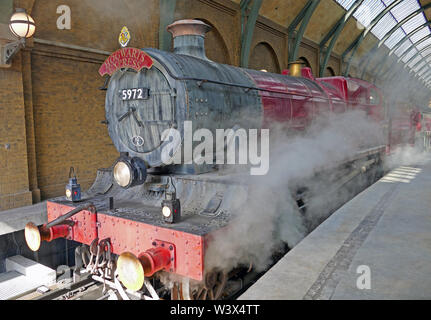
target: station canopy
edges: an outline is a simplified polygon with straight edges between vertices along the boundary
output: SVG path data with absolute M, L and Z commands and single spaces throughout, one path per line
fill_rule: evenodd
M 365 28 L 369 27 L 375 18 L 384 10 L 396 2 L 398 3 L 380 19 L 371 30 L 371 33 L 384 45 L 390 50 L 390 55 L 395 54 L 400 62 L 402 61 L 414 74 L 429 84 L 430 82 L 431 42 L 431 38 L 430 23 L 426 17 L 424 11 L 431 7 L 431 3 L 424 6 L 417 0 L 362 0 L 362 4 L 358 7 L 353 15 L 360 24 Z M 334 0 L 348 11 L 359 0 Z

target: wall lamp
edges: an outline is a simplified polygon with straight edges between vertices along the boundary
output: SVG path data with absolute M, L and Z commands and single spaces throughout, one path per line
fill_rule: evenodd
M 9 23 L 9 28 L 12 33 L 19 40 L 4 44 L 1 48 L 1 60 L 0 64 L 5 65 L 9 65 L 12 59 L 21 49 L 25 47 L 26 43 L 26 39 L 32 37 L 36 30 L 35 22 L 31 16 L 27 14 L 25 9 L 17 8 L 15 13 L 11 17 Z

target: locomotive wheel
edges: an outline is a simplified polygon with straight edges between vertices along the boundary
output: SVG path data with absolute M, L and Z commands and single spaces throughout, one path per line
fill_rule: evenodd
M 202 287 L 196 291 L 191 291 L 188 280 L 183 281 L 180 283 L 175 283 L 171 291 L 171 300 L 219 300 L 222 296 L 226 287 L 228 277 L 225 272 L 211 272 L 206 275 L 204 283 Z

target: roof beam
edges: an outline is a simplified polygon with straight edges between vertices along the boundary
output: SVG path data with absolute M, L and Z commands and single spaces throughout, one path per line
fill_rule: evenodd
M 289 47 L 289 55 L 288 59 L 289 63 L 296 61 L 298 57 L 299 48 L 303 38 L 305 31 L 312 16 L 315 10 L 320 2 L 320 0 L 309 0 L 307 3 L 298 15 L 288 27 Z M 297 32 L 295 32 L 296 28 L 300 24 L 301 24 Z
M 409 15 L 405 18 L 399 22 L 388 32 L 385 35 L 370 51 L 370 54 L 366 55 L 359 64 L 359 65 L 363 65 L 365 62 L 365 66 L 362 73 L 361 78 L 363 78 L 367 70 L 372 58 L 376 53 L 378 49 L 379 48 L 400 28 L 405 24 L 418 15 L 422 13 L 429 8 L 431 8 L 431 3 L 422 7 Z M 426 23 L 421 26 L 419 30 L 428 24 Z
M 383 65 L 386 64 L 387 60 L 393 53 L 397 51 L 399 47 L 412 36 L 419 31 L 424 27 L 431 25 L 431 22 L 428 22 L 417 28 L 404 37 L 394 48 L 392 48 L 388 55 L 384 55 L 383 59 L 378 63 L 379 67 L 379 69 L 382 69 Z M 419 43 L 424 41 L 429 38 L 429 34 L 421 39 L 417 42 L 416 41 L 416 45 Z M 410 50 L 413 46 L 413 45 L 407 49 L 404 53 L 405 53 Z M 376 73 L 376 77 L 378 77 L 380 73 L 380 71 Z
M 431 67 L 426 73 L 422 75 L 422 78 L 425 80 L 423 81 L 428 81 L 428 80 L 431 75 Z
M 431 34 L 428 34 L 428 35 L 424 37 L 420 40 L 415 43 L 415 44 L 410 47 L 399 56 L 398 61 L 399 62 L 401 62 L 404 57 L 405 57 L 413 50 L 411 49 L 416 49 L 417 45 L 418 45 L 431 38 Z
M 324 72 L 329 61 L 331 54 L 340 35 L 350 17 L 354 14 L 359 7 L 365 0 L 356 0 L 352 7 L 347 11 L 331 29 L 328 33 L 322 40 L 319 45 L 323 58 L 323 60 L 321 56 L 321 60 L 319 72 L 319 76 L 322 77 L 324 76 Z M 330 38 L 331 41 L 326 49 L 325 47 Z
M 396 51 L 408 40 L 414 35 L 419 32 L 423 28 L 431 25 L 431 21 L 427 21 L 427 22 L 413 30 L 409 33 L 393 47 L 389 53 L 389 55 L 391 55 Z
M 430 69 L 429 62 L 430 61 L 426 61 L 427 63 L 427 64 L 421 67 L 415 74 L 416 77 L 422 78 L 423 75 Z
M 170 34 L 168 33 L 167 28 L 169 24 L 173 23 L 176 5 L 176 0 L 159 0 L 159 7 L 160 9 L 159 14 L 160 18 L 159 25 L 159 49 L 166 51 L 171 51 L 172 38 Z
M 427 66 L 429 67 L 429 65 L 425 65 L 426 66 L 423 66 L 419 69 L 418 70 L 415 74 L 415 76 L 418 76 L 420 77 L 425 73 L 421 72 L 425 70 Z
M 421 65 L 421 63 L 425 62 L 425 66 L 427 62 L 425 59 L 431 56 L 431 54 L 428 54 L 417 62 L 411 67 L 410 68 L 409 74 L 410 73 L 415 72 L 416 75 L 418 71 L 422 69 L 423 65 L 416 73 L 414 70 L 416 67 Z
M 428 70 L 420 76 L 423 80 L 424 78 L 424 81 L 426 81 L 425 78 L 426 80 L 427 76 L 431 74 L 431 68 L 428 69 L 430 70 Z
M 369 26 L 362 31 L 361 33 L 344 52 L 342 56 L 344 62 L 345 57 L 350 53 L 350 56 L 347 62 L 347 65 L 345 70 L 344 75 L 347 76 L 350 70 L 351 65 L 353 61 L 353 57 L 354 57 L 360 45 L 368 34 L 381 19 L 391 10 L 399 4 L 400 4 L 402 0 L 396 0 L 392 2 L 392 3 L 379 13 L 377 17 L 373 19 Z
M 415 72 L 415 75 L 419 75 L 419 72 L 423 70 L 423 68 L 427 66 L 428 62 L 429 61 L 425 60 L 431 56 L 431 53 L 429 53 L 413 65 L 410 69 L 409 73 Z M 423 62 L 427 63 L 425 65 L 420 67 L 417 71 L 414 71 L 415 68 L 419 66 L 420 66 L 421 62 L 422 64 Z
M 247 68 L 249 64 L 249 60 L 250 56 L 251 46 L 256 23 L 263 0 L 241 0 L 240 4 L 241 12 L 241 52 L 240 63 L 241 67 Z M 244 23 L 246 18 L 247 22 Z
M 411 57 L 405 62 L 405 67 L 406 67 L 417 57 L 426 51 L 431 48 L 431 44 L 430 44 L 426 46 L 419 51 Z M 400 62 L 402 60 L 401 58 L 397 61 Z M 431 33 L 430 36 L 431 38 Z

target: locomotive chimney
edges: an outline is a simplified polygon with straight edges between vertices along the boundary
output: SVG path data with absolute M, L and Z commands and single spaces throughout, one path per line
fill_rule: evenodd
M 199 20 L 194 20 L 188 19 L 186 20 L 180 20 L 175 22 L 167 27 L 167 30 L 172 34 L 174 41 L 174 53 L 193 56 L 202 59 L 208 60 L 205 53 L 205 34 L 211 30 L 210 26 Z

